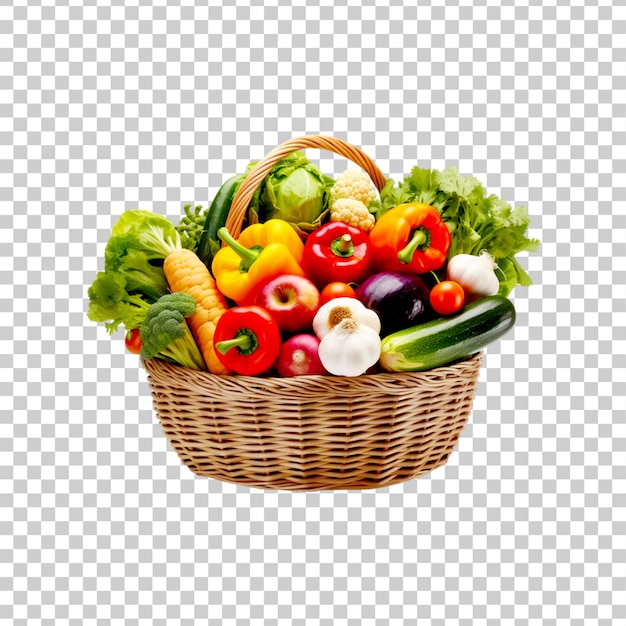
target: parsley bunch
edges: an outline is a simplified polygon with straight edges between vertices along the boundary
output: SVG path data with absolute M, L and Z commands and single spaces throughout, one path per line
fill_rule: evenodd
M 377 219 L 388 210 L 400 204 L 411 202 L 419 202 L 431 205 L 438 210 L 452 234 L 452 241 L 447 258 L 463 253 L 477 255 L 483 250 L 487 250 L 495 260 L 499 268 L 496 272 L 500 282 L 500 294 L 507 296 L 516 285 L 527 286 L 532 284 L 531 278 L 514 257 L 522 251 L 535 252 L 540 243 L 537 239 L 528 238 L 526 233 L 531 220 L 524 206 L 515 208 L 495 195 L 488 195 L 482 184 L 474 177 L 460 175 L 454 166 L 441 171 L 415 166 L 402 182 L 396 183 L 389 179 L 380 194 L 380 200 L 375 208 Z

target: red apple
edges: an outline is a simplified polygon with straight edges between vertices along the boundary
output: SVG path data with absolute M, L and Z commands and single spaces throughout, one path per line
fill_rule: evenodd
M 282 275 L 266 282 L 256 296 L 256 303 L 266 309 L 275 319 L 281 331 L 288 333 L 298 333 L 310 328 L 314 316 L 319 306 L 320 294 L 314 283 L 307 278 L 295 275 Z

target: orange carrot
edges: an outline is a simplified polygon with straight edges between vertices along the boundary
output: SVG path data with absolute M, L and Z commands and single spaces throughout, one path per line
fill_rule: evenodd
M 163 269 L 172 292 L 184 292 L 192 296 L 196 302 L 196 310 L 187 320 L 189 326 L 202 354 L 209 372 L 216 374 L 227 374 L 231 373 L 220 362 L 217 357 L 213 345 L 213 338 L 217 322 L 220 317 L 228 308 L 224 297 L 217 288 L 216 283 L 207 268 L 194 252 L 187 249 L 181 248 L 169 254 L 165 259 Z

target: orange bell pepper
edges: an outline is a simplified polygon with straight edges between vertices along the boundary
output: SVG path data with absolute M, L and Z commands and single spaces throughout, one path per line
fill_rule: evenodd
M 373 255 L 373 265 L 380 271 L 395 271 L 420 274 L 439 269 L 445 263 L 451 240 L 450 232 L 436 208 L 422 203 L 407 203 L 395 207 L 386 212 L 377 222 L 369 234 Z
M 289 274 L 301 276 L 306 275 L 301 267 L 304 245 L 297 233 L 287 222 L 279 219 L 271 219 L 264 223 L 254 224 L 244 229 L 236 241 L 224 226 L 218 230 L 218 237 L 227 245 L 219 250 L 214 257 L 211 268 L 218 288 L 224 296 L 239 304 L 247 300 L 255 288 L 265 281 L 283 274 Z

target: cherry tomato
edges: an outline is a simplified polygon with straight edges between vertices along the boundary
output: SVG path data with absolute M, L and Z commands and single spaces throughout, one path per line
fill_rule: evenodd
M 125 344 L 128 351 L 134 354 L 139 354 L 142 346 L 142 342 L 139 329 L 135 328 L 137 329 L 133 329 L 126 334 L 125 340 Z
M 347 297 L 356 298 L 355 290 L 348 284 L 343 282 L 331 282 L 324 287 L 320 293 L 320 306 L 325 303 L 334 298 L 341 297 Z
M 438 313 L 442 315 L 448 315 L 457 312 L 463 307 L 465 299 L 463 288 L 457 282 L 448 280 L 440 282 L 433 287 L 430 293 L 430 303 L 433 309 Z

